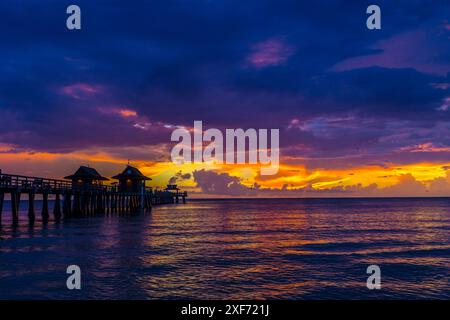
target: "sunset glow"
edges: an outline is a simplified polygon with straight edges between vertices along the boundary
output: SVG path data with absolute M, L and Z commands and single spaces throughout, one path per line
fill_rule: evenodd
M 134 23 L 125 23 L 112 40 L 110 35 L 114 27 L 107 28 L 100 22 L 92 21 L 85 35 L 66 41 L 67 33 L 48 35 L 52 25 L 38 27 L 32 37 L 42 39 L 34 43 L 18 22 L 10 22 L 11 36 L 4 36 L 4 45 L 10 49 L 2 52 L 0 119 L 0 167 L 4 172 L 61 178 L 71 173 L 81 165 L 89 165 L 108 177 L 115 175 L 129 162 L 154 179 L 149 184 L 163 188 L 169 181 L 188 188 L 194 197 L 347 197 L 370 196 L 449 196 L 450 136 L 450 63 L 447 58 L 450 51 L 448 17 L 440 6 L 414 26 L 410 19 L 421 15 L 413 9 L 395 17 L 399 27 L 368 31 L 362 19 L 366 15 L 364 6 L 349 6 L 345 25 L 332 8 L 326 12 L 305 4 L 293 4 L 299 17 L 286 16 L 286 25 L 274 18 L 261 21 L 237 5 L 238 17 L 247 17 L 234 27 L 234 18 L 216 7 L 220 3 L 212 2 L 205 7 L 196 4 L 188 14 L 182 7 L 177 8 L 190 23 L 181 23 L 157 4 L 153 12 L 165 17 L 168 36 L 156 37 L 162 27 L 151 24 L 143 28 L 137 21 L 148 19 L 142 11 L 131 9 Z M 180 127 L 194 134 L 194 121 L 202 121 L 204 130 L 215 128 L 224 132 L 228 128 L 279 130 L 280 154 L 280 171 L 272 176 L 261 175 L 262 165 L 244 164 L 186 163 L 178 165 L 171 162 L 172 132 Z M 16 50 L 17 42 L 31 43 L 33 55 L 25 55 Z M 259 3 L 263 11 L 272 12 L 271 4 Z M 281 16 L 290 11 L 283 7 Z M 53 18 L 44 23 L 58 23 Z

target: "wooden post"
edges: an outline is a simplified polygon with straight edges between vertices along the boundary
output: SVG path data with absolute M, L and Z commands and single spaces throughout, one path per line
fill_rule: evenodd
M 91 209 L 91 214 L 95 214 L 96 212 L 96 200 L 97 202 L 96 198 L 97 196 L 95 192 L 94 191 L 91 195 L 90 203 Z
M 72 205 L 71 196 L 72 196 L 70 192 L 71 191 L 66 191 L 64 195 L 64 199 L 63 208 L 64 218 L 66 218 L 70 216 L 71 214 Z
M 85 197 L 85 202 L 84 206 L 85 214 L 89 215 L 90 213 L 91 215 L 91 200 L 92 192 L 87 191 Z
M 121 210 L 120 210 L 123 215 L 125 212 L 125 195 L 121 194 L 123 195 L 120 195 L 121 199 Z
M 97 212 L 96 212 L 97 214 L 102 212 L 102 195 L 103 194 L 99 193 L 97 195 Z
M 107 192 L 106 197 L 106 201 L 107 213 L 109 214 L 111 213 L 112 201 L 112 197 L 110 192 Z
M 145 187 L 145 180 L 143 180 L 142 183 L 140 197 L 140 211 L 143 212 L 144 210 L 144 203 Z
M 93 215 L 95 212 L 95 193 L 93 192 L 90 193 L 89 202 L 89 211 L 90 215 Z
M 34 205 L 35 195 L 34 191 L 30 191 L 28 194 L 29 201 L 28 206 L 28 214 L 29 220 L 30 222 L 34 222 L 35 218 L 35 214 Z
M 18 224 L 19 220 L 19 216 L 20 198 L 21 194 L 17 191 L 12 191 L 11 194 L 11 201 L 13 220 L 13 224 L 16 225 Z
M 49 217 L 48 202 L 48 194 L 47 192 L 43 192 L 42 197 L 43 195 L 42 217 L 42 218 L 44 222 L 48 221 Z
M 102 191 L 101 198 L 101 213 L 104 214 L 106 213 L 106 203 L 105 198 L 106 200 L 106 196 Z
M 86 200 L 87 200 L 86 198 L 88 191 L 82 191 L 80 197 L 80 203 L 81 201 L 80 207 L 80 211 L 81 215 L 86 215 L 87 212 L 86 208 L 87 204 Z
M 106 202 L 105 200 L 106 204 L 106 214 L 109 214 L 110 212 L 110 194 L 107 192 L 105 196 Z
M 100 192 L 98 195 L 98 207 L 97 211 L 99 211 L 96 213 L 102 213 L 103 209 L 103 203 L 102 205 L 103 200 L 103 196 Z
M 79 216 L 80 214 L 80 194 L 77 190 L 74 195 L 74 197 L 73 212 L 75 216 Z
M 125 204 L 125 210 L 128 214 L 130 207 L 130 199 L 129 195 L 126 195 Z
M 63 213 L 64 217 L 66 217 L 68 209 L 67 211 L 67 196 L 68 192 L 66 191 L 65 190 L 63 197 L 63 204 L 62 209 L 63 207 Z
M 0 223 L 1 225 L 2 215 L 3 210 L 4 198 L 4 192 L 0 192 Z
M 130 214 L 133 210 L 134 196 L 132 195 L 129 196 L 129 197 L 128 207 Z
M 61 216 L 61 211 L 60 196 L 59 192 L 56 192 L 55 199 L 54 209 L 53 212 L 55 219 L 56 220 L 60 220 Z
M 138 196 L 134 195 L 132 197 L 133 200 L 132 205 L 132 210 L 133 212 L 137 212 L 139 207 L 139 206 L 138 202 L 139 204 Z
M 109 195 L 109 200 L 110 210 L 109 210 L 111 214 L 114 213 L 114 194 L 112 191 Z
M 112 213 L 117 213 L 117 193 L 114 192 L 112 195 L 112 205 L 111 203 L 112 208 L 110 209 L 112 209 Z

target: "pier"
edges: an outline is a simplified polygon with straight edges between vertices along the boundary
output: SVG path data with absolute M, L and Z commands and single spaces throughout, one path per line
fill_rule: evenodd
M 113 178 L 120 180 L 119 184 L 103 185 L 100 181 L 109 179 L 100 176 L 94 168 L 82 167 L 72 176 L 65 177 L 66 180 L 61 180 L 10 174 L 3 173 L 0 169 L 0 223 L 1 223 L 6 195 L 10 195 L 12 220 L 13 224 L 18 224 L 21 200 L 24 195 L 28 202 L 28 219 L 31 224 L 36 220 L 35 200 L 37 195 L 42 198 L 41 218 L 44 223 L 50 219 L 50 213 L 56 221 L 63 218 L 78 217 L 102 214 L 128 214 L 142 212 L 150 212 L 153 206 L 177 203 L 181 202 L 186 203 L 187 192 L 180 192 L 176 186 L 170 185 L 163 190 L 154 190 L 150 187 L 145 187 L 145 180 L 152 180 L 142 175 L 136 168 L 127 165 L 126 170 Z M 49 197 L 54 198 L 54 204 L 51 212 L 49 206 Z

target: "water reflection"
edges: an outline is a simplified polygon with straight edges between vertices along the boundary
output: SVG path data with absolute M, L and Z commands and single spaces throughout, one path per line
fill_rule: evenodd
M 450 199 L 362 199 L 286 200 L 244 200 L 192 201 L 185 205 L 156 207 L 152 213 L 129 217 L 114 216 L 52 221 L 45 225 L 38 218 L 33 227 L 26 222 L 26 207 L 22 206 L 20 225 L 14 227 L 9 224 L 5 212 L 0 232 L 0 298 L 36 298 L 165 299 L 194 298 L 217 299 L 288 298 L 292 299 L 361 298 L 449 298 L 450 286 L 448 282 L 450 259 Z M 83 290 L 76 292 L 65 290 L 65 268 L 70 264 L 77 264 L 82 268 Z M 366 290 L 366 266 L 377 263 L 382 269 L 382 291 Z

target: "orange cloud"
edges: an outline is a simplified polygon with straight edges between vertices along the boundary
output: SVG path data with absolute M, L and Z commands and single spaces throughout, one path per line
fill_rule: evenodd
M 318 195 L 339 196 L 394 196 L 398 195 L 407 196 L 431 196 L 448 195 L 450 191 L 450 184 L 449 173 L 450 163 L 420 163 L 404 165 L 400 164 L 391 164 L 387 166 L 358 166 L 342 169 L 338 168 L 328 169 L 308 169 L 302 164 L 281 164 L 279 172 L 276 176 L 260 176 L 258 165 L 235 165 L 208 163 L 191 163 L 176 165 L 166 159 L 156 161 L 151 159 L 159 158 L 166 153 L 165 146 L 157 147 L 153 146 L 149 147 L 153 154 L 140 150 L 140 147 L 131 147 L 126 150 L 114 148 L 106 148 L 95 150 L 86 150 L 68 153 L 24 152 L 13 152 L 13 146 L 1 146 L 0 159 L 0 167 L 4 172 L 36 176 L 42 176 L 59 179 L 74 171 L 80 165 L 90 165 L 106 176 L 111 176 L 121 171 L 129 160 L 119 154 L 134 154 L 136 158 L 131 163 L 153 179 L 149 185 L 155 186 L 164 186 L 169 180 L 181 175 L 191 177 L 176 182 L 191 191 L 198 192 L 197 196 L 206 196 L 194 178 L 194 173 L 201 171 L 227 175 L 236 178 L 239 183 L 239 188 L 235 188 L 235 192 L 239 191 L 256 190 L 266 196 L 297 196 L 306 192 L 312 196 Z M 263 190 L 272 190 L 270 194 Z
M 127 109 L 121 109 L 117 111 L 119 112 L 118 113 L 123 117 L 135 117 L 137 116 L 137 112 L 133 110 Z

